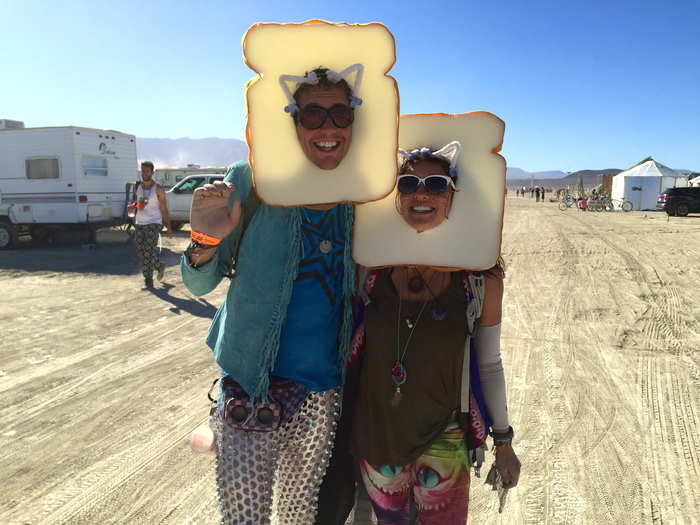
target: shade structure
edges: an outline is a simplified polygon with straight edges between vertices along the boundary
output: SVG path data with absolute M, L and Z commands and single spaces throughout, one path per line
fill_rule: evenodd
M 634 210 L 655 210 L 658 197 L 666 188 L 688 186 L 687 178 L 682 174 L 660 163 L 649 157 L 629 169 L 618 174 L 613 179 L 611 198 L 618 200 L 626 200 L 631 202 Z

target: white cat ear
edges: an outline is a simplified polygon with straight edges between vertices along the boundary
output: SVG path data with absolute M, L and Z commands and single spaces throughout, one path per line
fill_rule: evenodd
M 409 154 L 408 152 L 400 148 L 399 148 L 397 152 L 397 160 L 399 168 L 401 168 L 405 163 L 408 160 Z
M 433 155 L 445 159 L 450 163 L 451 168 L 457 167 L 456 166 L 459 156 L 461 149 L 461 144 L 457 141 L 452 141 L 433 153 Z
M 293 116 L 298 112 L 299 108 L 293 95 L 293 90 L 296 91 L 301 84 L 309 84 L 314 85 L 318 84 L 319 79 L 316 73 L 312 71 L 304 76 L 286 75 L 280 75 L 279 80 L 280 85 L 289 104 L 284 108 L 285 112 L 289 113 Z M 350 107 L 356 107 L 362 104 L 362 100 L 358 95 L 361 86 L 364 68 L 363 64 L 358 63 L 350 66 L 337 73 L 330 70 L 326 71 L 326 76 L 331 82 L 335 83 L 355 73 L 355 78 L 352 87 L 352 94 L 349 101 Z
M 318 84 L 318 79 L 315 72 L 311 72 L 305 76 L 285 75 L 280 75 L 279 80 L 280 85 L 287 99 L 288 104 L 284 109 L 285 112 L 289 113 L 293 116 L 298 112 L 299 108 L 294 98 L 293 93 L 290 87 L 290 83 L 294 83 L 294 89 L 295 91 L 300 84 Z
M 327 71 L 326 76 L 330 81 L 335 83 L 342 79 L 345 79 L 354 73 L 355 73 L 355 78 L 352 84 L 352 95 L 350 98 L 350 106 L 355 107 L 362 104 L 362 100 L 359 95 L 364 70 L 364 66 L 359 62 L 348 67 L 337 73 L 333 71 Z

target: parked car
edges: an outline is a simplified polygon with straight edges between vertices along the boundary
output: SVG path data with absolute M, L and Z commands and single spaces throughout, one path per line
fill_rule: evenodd
M 686 216 L 690 213 L 700 213 L 700 187 L 677 187 L 675 188 L 668 188 L 658 197 L 656 209 L 661 211 L 665 211 L 669 216 Z
M 166 192 L 166 199 L 173 229 L 178 229 L 190 221 L 190 210 L 194 190 L 206 184 L 212 183 L 215 181 L 222 181 L 225 175 L 214 173 L 204 173 L 195 175 L 187 176 Z

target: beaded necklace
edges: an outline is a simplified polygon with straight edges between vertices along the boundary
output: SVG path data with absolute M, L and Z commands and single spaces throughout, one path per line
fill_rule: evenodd
M 333 247 L 332 241 L 327 238 L 321 240 L 318 245 L 318 248 L 321 253 L 326 254 L 330 253 L 332 251 Z M 303 206 L 301 208 L 301 212 L 304 219 L 307 224 L 312 225 L 314 224 L 309 218 Z M 328 210 L 322 210 L 324 215 L 328 211 L 333 209 L 331 208 Z

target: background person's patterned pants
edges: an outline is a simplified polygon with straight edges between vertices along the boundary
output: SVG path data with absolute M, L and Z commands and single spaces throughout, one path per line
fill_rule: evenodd
M 147 225 L 135 225 L 135 235 L 134 242 L 137 256 L 142 269 L 143 276 L 147 280 L 152 280 L 154 271 L 160 264 L 157 246 L 160 232 L 162 228 L 162 224 L 149 224 Z
M 309 525 L 313 524 L 318 502 L 318 493 L 330 456 L 339 413 L 339 394 L 337 389 L 321 392 L 311 392 L 289 422 L 270 432 L 239 430 L 221 419 L 221 408 L 209 420 L 216 437 L 217 451 L 217 481 L 223 525 Z

